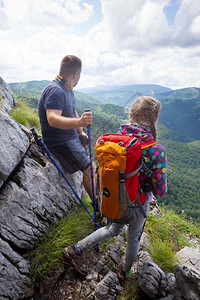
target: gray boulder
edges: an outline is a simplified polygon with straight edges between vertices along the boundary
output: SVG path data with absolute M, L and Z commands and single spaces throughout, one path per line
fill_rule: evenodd
M 27 261 L 20 255 L 14 250 L 12 248 L 8 243 L 0 239 L 0 269 L 0 299 L 23 299 L 25 295 L 30 297 L 33 291 L 30 287 L 30 267 Z
M 176 255 L 178 259 L 179 260 L 181 265 L 183 265 L 196 269 L 198 271 L 200 271 L 200 251 L 196 250 L 198 249 L 191 248 L 186 246 L 178 252 L 177 253 Z
M 181 291 L 183 297 L 182 298 L 182 299 L 189 300 L 199 300 L 200 298 L 200 272 L 197 271 L 193 268 L 186 266 L 177 266 L 179 265 L 175 266 L 175 276 L 177 283 L 177 285 Z
M 146 252 L 141 251 L 139 257 L 139 259 L 137 265 L 137 272 L 138 284 L 139 286 L 150 298 L 155 299 L 159 297 L 165 297 L 166 295 L 165 289 L 166 289 L 167 282 L 165 273 L 150 259 L 150 255 Z
M 13 107 L 17 106 L 17 102 L 15 98 L 11 89 L 7 83 L 0 77 L 0 104 L 1 108 L 5 110 L 6 112 L 10 112 Z
M 181 291 L 178 286 L 177 283 L 175 276 L 173 273 L 169 273 L 166 275 L 167 279 L 166 293 L 170 295 L 174 295 L 172 296 L 176 298 L 175 299 L 179 300 L 183 299 Z
M 64 180 L 55 167 L 50 161 L 41 154 L 39 154 L 37 146 L 33 143 L 21 163 L 19 168 L 12 178 L 2 190 L 0 197 L 0 223 L 1 227 L 0 231 L 2 236 L 8 241 L 12 243 L 19 248 L 28 250 L 32 248 L 35 242 L 45 231 L 51 222 L 55 222 L 60 218 L 67 214 L 74 204 L 78 202 L 78 201 L 66 185 Z M 79 185 L 81 185 L 81 176 L 77 172 L 76 179 L 80 181 Z M 72 179 L 66 174 L 69 180 L 75 185 Z
M 116 299 L 118 294 L 121 292 L 122 292 L 122 288 L 118 285 L 119 283 L 118 279 L 117 274 L 111 271 L 109 271 L 106 275 L 97 285 L 95 289 L 95 299 L 103 300 L 112 299 Z
M 29 146 L 29 139 L 27 135 L 22 128 L 18 122 L 17 122 L 11 117 L 2 109 L 0 107 L 0 188 L 4 182 L 20 162 L 27 150 Z
M 76 207 L 79 201 L 73 193 L 63 178 L 49 159 L 40 152 L 37 146 L 33 143 L 15 172 L 9 179 L 6 185 L 0 191 L 0 234 L 4 248 L 1 247 L 0 256 L 2 268 L 0 278 L 0 299 L 23 299 L 30 295 L 32 291 L 30 284 L 29 262 L 22 257 L 27 251 L 32 249 L 39 237 L 43 235 L 51 223 L 57 221 L 68 214 L 72 207 Z M 65 172 L 66 177 L 81 198 L 83 196 L 84 190 L 82 183 L 82 172 L 77 172 L 71 176 Z M 2 251 L 7 247 L 11 251 Z
M 177 256 L 180 262 L 180 265 L 175 266 L 175 273 L 176 283 L 181 292 L 183 298 L 181 299 L 192 300 L 199 300 L 200 298 L 200 252 L 197 250 L 192 248 L 186 247 L 182 248 L 177 254 Z

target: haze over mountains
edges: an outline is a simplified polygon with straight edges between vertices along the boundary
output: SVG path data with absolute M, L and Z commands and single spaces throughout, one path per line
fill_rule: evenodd
M 159 85 L 139 84 L 139 85 L 117 86 L 99 86 L 92 88 L 85 88 L 78 90 L 80 91 L 106 103 L 110 103 L 121 106 L 125 107 L 130 105 L 133 101 L 133 100 L 139 96 L 144 95 L 154 95 L 171 91 L 171 89 Z

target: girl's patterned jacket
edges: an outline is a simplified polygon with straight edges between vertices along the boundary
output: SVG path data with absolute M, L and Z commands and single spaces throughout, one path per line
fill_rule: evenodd
M 142 150 L 142 153 L 145 158 L 146 165 L 153 173 L 150 178 L 148 175 L 143 169 L 140 170 L 139 177 L 140 183 L 142 188 L 144 192 L 148 192 L 152 191 L 154 196 L 159 200 L 165 196 L 167 191 L 167 157 L 165 148 L 160 144 L 156 144 Z M 153 137 L 149 128 L 136 124 L 132 125 L 122 125 L 117 133 L 129 134 L 141 140 L 152 140 Z

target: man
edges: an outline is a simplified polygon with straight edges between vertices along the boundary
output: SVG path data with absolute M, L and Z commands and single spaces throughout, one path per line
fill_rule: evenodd
M 83 183 L 85 188 L 91 199 L 93 199 L 90 164 L 90 160 L 88 156 L 88 153 L 84 146 L 88 143 L 88 136 L 84 133 L 83 128 L 91 125 L 93 118 L 91 112 L 85 112 L 79 117 L 75 107 L 75 97 L 72 90 L 77 84 L 80 78 L 82 63 L 78 57 L 70 55 L 67 55 L 62 59 L 60 67 L 59 75 L 45 88 L 40 97 L 38 110 L 43 139 L 49 149 L 56 157 L 60 162 L 66 171 L 71 174 L 79 170 L 83 171 Z

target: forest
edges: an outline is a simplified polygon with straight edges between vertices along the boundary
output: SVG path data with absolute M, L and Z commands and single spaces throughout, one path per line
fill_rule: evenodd
M 188 139 L 189 143 L 184 138 L 182 143 L 181 141 L 181 133 L 178 133 L 166 127 L 165 122 L 161 123 L 163 119 L 159 119 L 158 130 L 158 142 L 164 145 L 167 151 L 168 163 L 168 168 L 167 172 L 168 176 L 168 192 L 166 197 L 158 203 L 161 206 L 172 209 L 176 212 L 185 216 L 186 218 L 191 219 L 196 222 L 200 222 L 200 140 Z M 79 114 L 83 113 L 85 109 L 90 109 L 93 113 L 93 124 L 91 128 L 92 149 L 94 146 L 97 139 L 100 134 L 116 132 L 121 124 L 127 122 L 128 118 L 127 110 L 122 106 L 118 106 L 114 104 L 103 102 L 88 95 L 81 92 L 75 91 L 75 95 L 77 100 L 77 110 Z M 39 82 L 28 83 L 10 84 L 12 90 L 18 102 L 22 102 L 24 103 L 37 114 L 37 108 L 39 97 L 43 88 L 45 87 L 48 82 L 46 81 L 37 81 Z M 170 101 L 162 96 L 163 104 Z M 19 109 L 16 109 L 15 115 L 19 113 Z M 178 141 L 175 140 L 175 135 L 178 135 Z M 164 115 L 165 106 L 163 105 L 163 115 Z M 172 97 L 170 93 L 170 100 L 172 102 Z M 177 93 L 175 93 L 176 100 L 177 102 Z M 196 100 L 196 105 L 200 106 Z M 186 125 L 189 127 L 190 123 Z M 93 149 L 93 156 L 95 154 Z

